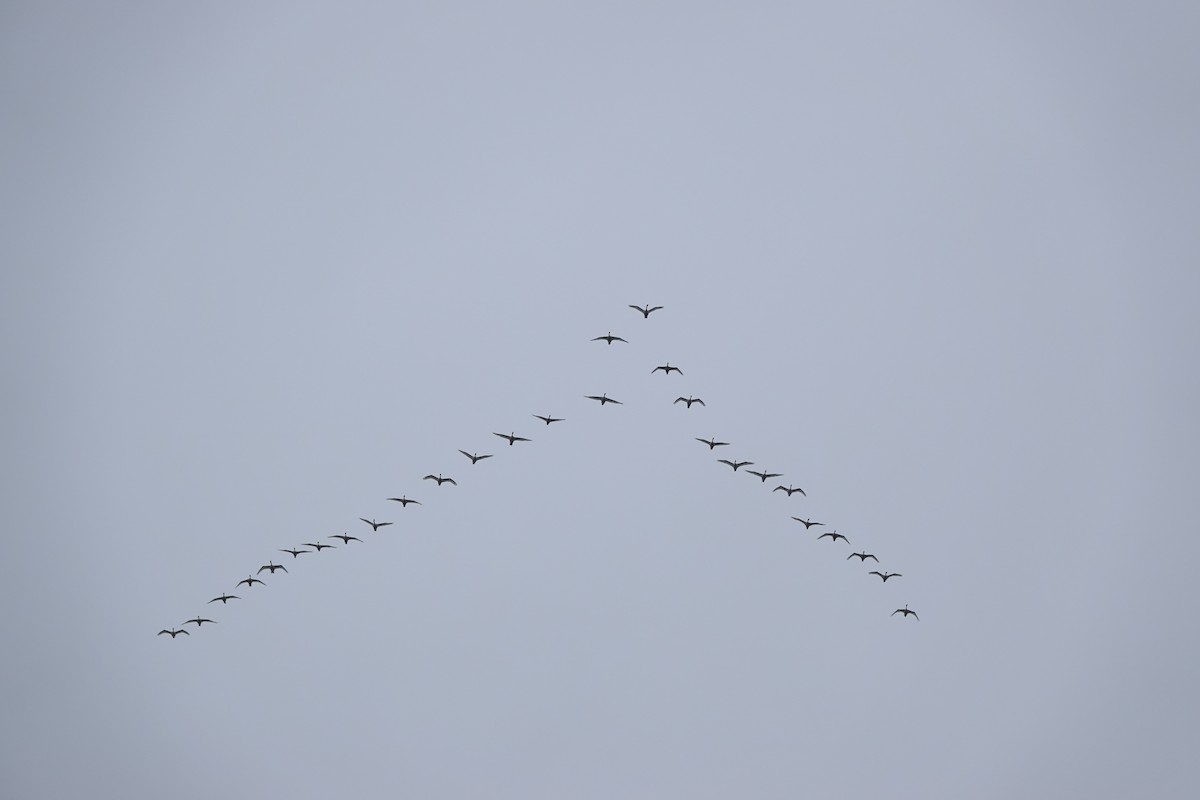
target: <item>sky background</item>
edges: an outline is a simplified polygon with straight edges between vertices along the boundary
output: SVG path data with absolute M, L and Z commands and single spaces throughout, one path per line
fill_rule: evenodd
M 5 527 L 0 793 L 12 798 L 213 796 L 494 798 L 1189 797 L 1198 730 L 1200 651 L 1194 614 L 1200 394 L 1196 210 L 1200 205 L 1200 10 L 1192 3 L 695 3 L 12 3 L 0 7 L 1 496 Z M 715 459 L 748 458 L 809 492 L 789 498 Z M 279 549 L 346 531 L 366 540 L 293 560 Z M 904 577 L 883 583 L 846 555 L 864 547 Z M 200 612 L 219 622 L 176 640 L 154 634 Z M 249 591 L 234 584 L 272 558 L 290 568 Z M 851 542 L 819 541 L 789 516 L 821 519 Z M 733 444 L 713 454 L 693 439 L 711 435 Z M 457 488 L 420 480 L 428 472 L 455 476 Z M 604 392 L 625 404 L 601 407 L 582 396 Z M 424 503 L 404 509 L 384 499 L 402 493 Z M 672 405 L 678 395 L 702 396 L 707 407 Z M 359 516 L 396 522 L 373 534 Z M 495 430 L 534 439 L 509 448 Z M 457 449 L 496 456 L 470 466 Z M 646 320 L 629 303 L 665 306 Z M 610 330 L 628 345 L 589 341 Z M 685 375 L 650 374 L 667 360 Z M 907 603 L 922 619 L 889 616 Z M 245 599 L 206 605 L 226 590 Z M 533 413 L 567 418 L 549 429 Z

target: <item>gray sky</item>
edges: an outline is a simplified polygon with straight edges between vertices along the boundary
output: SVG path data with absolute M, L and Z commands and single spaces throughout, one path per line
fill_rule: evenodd
M 1197 273 L 1197 12 L 1192 5 L 847 3 L 827 11 L 792 3 L 410 4 L 104 4 L 104 8 L 37 2 L 0 10 L 0 355 L 3 365 L 4 640 L 0 786 L 12 798 L 213 796 L 507 798 L 1182 797 L 1198 737 L 1193 570 L 1199 550 L 1192 507 L 1198 470 Z M 790 498 L 715 462 L 720 455 L 753 460 L 809 492 Z M 225 607 L 205 603 L 272 558 L 290 568 Z M 295 560 L 277 550 L 345 531 L 367 541 Z M 863 547 L 904 576 L 884 585 L 846 554 Z M 153 634 L 201 612 L 220 623 L 174 641 Z M 791 514 L 830 522 L 853 546 L 807 534 Z M 693 440 L 712 434 L 734 444 L 715 454 Z M 535 441 L 510 448 L 491 433 L 514 431 Z M 383 499 L 403 492 L 425 503 L 402 510 Z M 431 471 L 460 479 L 441 489 L 419 479 Z M 601 408 L 582 396 L 604 392 L 626 404 Z M 709 405 L 686 410 L 670 400 L 692 393 Z M 456 449 L 497 454 L 472 467 Z M 647 321 L 626 305 L 665 305 Z M 396 521 L 373 535 L 358 517 Z M 629 345 L 589 342 L 610 329 Z M 922 621 L 888 616 L 907 603 Z M 649 374 L 667 360 L 685 375 Z M 532 413 L 567 418 L 547 429 Z

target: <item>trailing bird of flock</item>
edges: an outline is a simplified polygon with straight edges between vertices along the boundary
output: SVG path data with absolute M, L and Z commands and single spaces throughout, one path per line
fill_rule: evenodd
M 304 554 L 318 553 L 339 547 L 320 540 L 302 543 L 301 547 L 278 548 L 280 552 L 288 553 L 295 559 Z M 185 625 L 194 624 L 198 629 L 206 623 L 216 624 L 216 620 L 197 615 L 177 627 L 163 628 L 157 635 L 167 635 L 174 641 L 180 634 L 191 636 Z M 836 530 L 820 532 L 816 540 L 829 539 L 834 545 L 840 540 L 849 545 L 850 539 Z M 509 446 L 533 440 L 511 431 L 507 434 L 496 432 L 492 434 L 505 440 Z M 629 304 L 630 308 L 640 313 L 648 321 L 652 312 L 663 310 L 663 306 Z M 421 480 L 433 480 L 439 488 L 445 484 L 458 485 L 453 477 L 429 473 Z M 716 462 L 729 466 L 735 473 L 742 467 L 755 466 L 754 462 L 720 458 Z M 668 377 L 673 373 L 684 374 L 680 368 L 666 362 L 651 369 L 651 374 L 661 372 Z M 776 485 L 771 492 L 783 491 L 789 499 L 796 493 L 807 498 L 807 494 L 801 487 Z M 879 557 L 864 550 L 847 555 L 846 560 L 857 558 L 860 565 L 869 559 L 879 564 Z M 266 586 L 266 582 L 252 574 L 237 582 L 235 588 L 244 585 L 250 590 L 256 585 Z M 610 329 L 606 334 L 590 339 L 610 345 L 616 342 L 628 343 L 627 339 L 614 335 Z M 471 466 L 494 456 L 459 449 L 458 452 L 470 460 Z M 783 477 L 783 473 L 744 470 L 765 484 L 769 479 Z M 584 395 L 585 399 L 597 401 L 600 405 L 624 403 L 603 393 L 599 395 Z M 730 446 L 730 442 L 695 437 L 696 441 L 706 445 L 710 452 L 719 447 Z M 358 517 L 375 532 L 394 523 L 390 521 L 377 521 L 373 518 Z M 270 562 L 258 568 L 257 575 L 267 570 L 272 578 L 278 570 L 288 573 L 287 567 Z M 707 405 L 699 398 L 690 395 L 678 397 L 673 404 L 684 403 L 689 411 L 694 404 Z M 223 592 L 206 603 L 227 605 L 230 600 L 241 600 L 239 596 Z M 815 527 L 826 527 L 824 522 L 792 516 L 792 520 L 804 525 L 806 532 Z M 342 541 L 342 547 L 363 540 L 346 532 L 327 537 Z M 866 574 L 878 576 L 885 585 L 889 579 L 903 577 L 897 572 L 873 570 Z M 895 609 L 890 616 L 900 615 L 903 620 L 910 616 L 919 621 L 917 613 L 905 606 Z M 421 501 L 403 496 L 385 498 L 400 504 L 403 509 L 411 504 L 422 505 Z M 547 426 L 566 419 L 549 415 L 532 414 Z

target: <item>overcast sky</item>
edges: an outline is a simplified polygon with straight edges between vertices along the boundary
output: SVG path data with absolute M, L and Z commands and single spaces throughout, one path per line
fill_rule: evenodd
M 1190 797 L 1200 709 L 1194 585 L 1200 391 L 1197 351 L 1200 11 L 1190 3 L 665 3 L 11 3 L 0 10 L 0 353 L 4 374 L 0 494 L 5 526 L 0 793 L 11 798 L 412 797 L 433 798 Z M 883 583 L 848 554 L 865 550 L 902 577 Z M 746 459 L 784 478 L 764 484 L 716 458 Z M 154 635 L 200 613 L 218 621 L 176 639 Z M 289 567 L 252 589 L 234 584 L 271 560 Z M 318 539 L 339 547 L 294 558 L 278 550 Z M 627 305 L 664 305 L 647 320 Z M 358 517 L 395 522 L 374 534 Z M 473 466 L 457 450 L 495 454 Z M 509 447 L 494 431 L 532 438 Z M 696 436 L 731 442 L 712 453 Z M 827 523 L 807 532 L 791 515 Z M 591 342 L 610 330 L 629 343 Z

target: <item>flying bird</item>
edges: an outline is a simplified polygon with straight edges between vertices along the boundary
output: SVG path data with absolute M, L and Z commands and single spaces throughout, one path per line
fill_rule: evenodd
M 807 496 L 803 489 L 798 487 L 793 489 L 789 483 L 789 486 L 785 487 L 781 485 L 776 487 L 773 492 L 782 490 L 786 492 L 788 497 L 792 496 L 795 493 L 799 493 L 804 496 Z
M 860 563 L 864 563 L 867 558 L 873 559 L 878 564 L 878 559 L 875 555 L 863 552 L 861 553 L 853 553 L 845 559 L 848 560 L 854 557 L 860 557 Z
M 488 458 L 493 457 L 492 454 L 486 454 L 482 455 L 469 453 L 460 449 L 459 452 L 470 459 L 473 465 L 479 461 Z
M 810 521 L 810 519 L 803 519 L 796 517 L 791 518 L 805 525 L 806 530 L 814 526 L 823 526 L 824 523 Z
M 348 544 L 349 540 L 353 540 L 363 542 L 360 538 L 343 533 L 339 535 L 334 535 L 328 538 L 337 538 L 343 541 L 344 544 Z
M 652 371 L 652 373 L 662 370 L 665 375 L 669 375 L 672 371 L 677 372 L 681 375 L 683 375 L 682 371 L 677 367 L 671 367 L 669 362 L 664 365 L 655 367 Z
M 268 564 L 260 567 L 256 574 L 260 574 L 264 570 L 269 570 L 272 576 L 276 570 L 283 570 L 285 573 L 289 571 L 283 565 L 274 565 L 272 561 Z
M 436 476 L 431 474 L 424 476 L 423 480 L 435 480 L 439 486 L 447 482 L 457 486 L 457 482 L 453 478 L 444 477 L 443 478 L 440 473 Z
M 680 402 L 685 402 L 688 409 L 690 409 L 693 403 L 699 403 L 702 407 L 706 405 L 702 399 L 690 396 L 688 397 L 678 397 L 672 404 L 677 404 Z
M 660 306 L 649 307 L 649 305 L 642 307 L 632 304 L 628 306 L 644 314 L 644 318 L 648 318 L 651 313 L 664 307 Z
M 331 549 L 336 549 L 336 546 L 329 545 L 321 543 L 302 543 L 308 547 L 312 547 L 318 552 L 322 549 L 328 548 Z
M 156 635 L 169 634 L 173 640 L 179 634 L 190 635 L 189 631 L 182 629 L 163 629 Z
M 821 534 L 818 538 L 818 540 L 822 538 L 829 537 L 835 542 L 839 539 L 845 540 L 849 544 L 848 538 L 843 535 L 836 532 L 836 530 L 832 532 L 828 532 Z
M 610 330 L 606 335 L 596 337 L 591 341 L 606 341 L 609 346 L 615 341 L 618 341 L 628 343 L 625 339 L 611 334 Z
M 220 601 L 225 605 L 229 599 L 241 599 L 237 596 L 234 596 L 223 593 L 221 596 L 211 599 L 213 600 L 208 601 L 209 603 L 213 602 Z
M 400 502 L 402 505 L 402 507 L 406 507 L 409 503 L 421 504 L 420 502 L 412 499 L 409 499 L 405 496 L 403 496 L 398 498 L 394 497 L 390 498 L 386 498 L 390 501 Z
M 592 399 L 600 402 L 602 406 L 607 403 L 622 404 L 621 402 L 607 397 L 606 393 L 599 396 L 585 396 L 586 399 Z
M 890 578 L 903 576 L 899 573 L 891 573 L 885 572 L 873 571 L 867 574 L 879 575 L 884 583 Z
M 550 416 L 545 416 L 533 414 L 537 418 L 543 421 L 548 425 L 554 422 L 563 421 L 565 420 L 562 418 L 554 418 Z
M 185 621 L 183 624 L 193 623 L 197 624 L 198 627 L 202 627 L 202 624 L 207 622 L 208 623 L 217 624 L 214 620 L 203 618 L 198 615 L 197 617 Z
M 768 478 L 780 477 L 783 475 L 779 473 L 770 473 L 763 471 L 752 471 L 748 470 L 748 473 L 760 478 L 764 484 Z
M 245 584 L 250 588 L 256 583 L 263 585 L 266 583 L 250 575 L 247 579 L 242 580 L 238 582 L 238 586 Z
M 499 437 L 508 440 L 510 447 L 518 441 L 526 442 L 530 441 L 529 439 L 517 436 L 511 432 L 507 435 L 499 433 L 495 433 L 493 434 Z
M 696 440 L 705 444 L 709 446 L 711 450 L 718 446 L 725 446 L 730 443 L 715 441 L 715 438 L 706 440 L 701 438 L 696 437 Z
M 358 518 L 363 522 L 371 526 L 374 532 L 377 532 L 380 527 L 388 526 L 394 524 L 391 522 L 377 522 L 372 519 L 369 520 L 365 518 Z
M 292 554 L 294 558 L 301 554 L 313 552 L 309 550 L 291 549 L 282 549 L 279 551 Z
M 901 609 L 897 609 L 893 612 L 891 616 L 893 616 L 897 613 L 901 613 L 905 617 L 912 615 L 919 621 L 919 616 L 917 616 L 916 612 L 908 609 L 907 605 Z
M 753 465 L 755 462 L 743 461 L 734 461 L 723 459 L 719 459 L 718 462 L 729 465 L 735 471 L 743 466 Z

